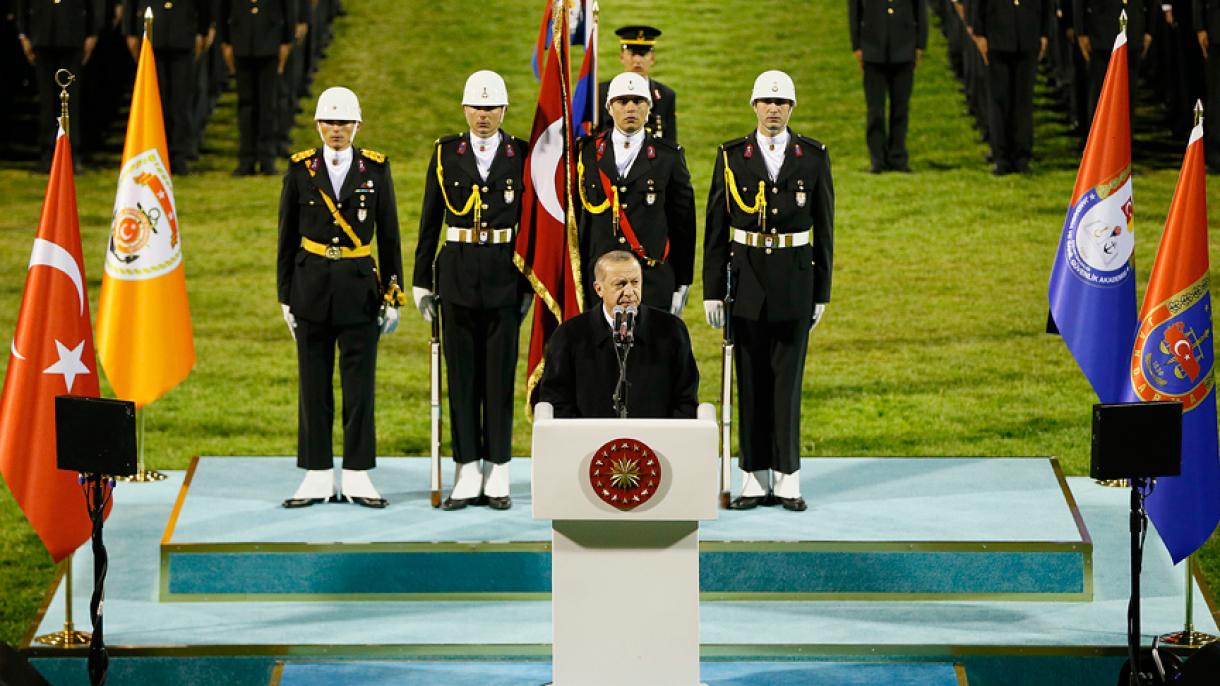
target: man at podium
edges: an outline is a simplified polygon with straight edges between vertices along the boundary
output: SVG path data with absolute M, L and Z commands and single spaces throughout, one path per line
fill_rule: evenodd
M 689 334 L 681 319 L 662 310 L 641 305 L 642 270 L 636 256 L 621 250 L 603 254 L 594 265 L 594 291 L 601 299 L 601 307 L 594 307 L 562 324 L 549 341 L 537 400 L 553 404 L 555 418 L 606 418 L 623 416 L 616 409 L 616 395 L 626 409 L 626 416 L 633 418 L 696 418 L 699 375 L 691 349 Z M 620 386 L 620 361 L 625 370 L 625 388 Z

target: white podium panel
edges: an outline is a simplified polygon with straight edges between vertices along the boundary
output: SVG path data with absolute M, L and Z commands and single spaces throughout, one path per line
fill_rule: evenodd
M 552 565 L 553 654 L 554 686 L 696 686 L 699 674 L 699 585 L 698 522 L 718 517 L 718 428 L 712 406 L 703 404 L 696 420 L 552 419 L 550 406 L 544 403 L 535 407 L 532 469 L 533 517 L 553 520 Z

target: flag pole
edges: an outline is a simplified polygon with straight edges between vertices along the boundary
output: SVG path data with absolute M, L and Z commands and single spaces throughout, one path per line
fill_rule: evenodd
M 1160 641 L 1166 644 L 1189 647 L 1199 647 L 1220 640 L 1220 637 L 1203 632 L 1196 631 L 1193 623 L 1194 571 L 1194 555 L 1185 557 L 1185 573 L 1186 577 L 1185 590 L 1185 622 L 1183 631 L 1169 633 L 1161 636 Z
M 72 570 L 74 554 L 70 554 L 60 563 L 64 572 L 65 604 L 65 623 L 61 630 L 51 633 L 35 637 L 33 642 L 44 645 L 65 648 L 90 644 L 92 637 L 91 633 L 75 630 L 73 620 L 73 582 Z
M 592 133 L 596 133 L 600 128 L 600 117 L 601 105 L 599 101 L 600 93 L 600 86 L 597 73 L 598 57 L 596 53 L 600 36 L 599 28 L 600 6 L 596 0 L 593 5 L 592 28 L 590 35 L 594 43 L 591 47 L 586 40 L 585 50 L 595 50 L 593 62 L 593 70 L 591 86 L 591 94 L 593 109 Z
M 137 441 L 138 459 L 138 467 L 135 475 L 114 477 L 120 481 L 135 483 L 141 483 L 162 481 L 167 478 L 165 474 L 153 469 L 147 469 L 144 455 L 145 441 L 145 421 L 149 406 L 137 409 L 138 437 Z

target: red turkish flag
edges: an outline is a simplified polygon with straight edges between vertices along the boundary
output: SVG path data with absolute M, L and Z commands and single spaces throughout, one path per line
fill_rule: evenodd
M 25 288 L 0 401 L 0 471 L 22 510 L 55 561 L 65 558 L 90 537 L 91 527 L 77 474 L 57 469 L 54 397 L 65 394 L 99 396 L 99 384 L 87 295 L 69 140 L 60 130 L 39 224 L 28 268 Z

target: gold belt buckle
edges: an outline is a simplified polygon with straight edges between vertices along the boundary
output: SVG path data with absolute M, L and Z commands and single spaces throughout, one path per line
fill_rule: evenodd
M 489 237 L 489 231 L 486 229 L 480 229 L 478 232 L 478 242 L 480 245 L 484 245 L 488 243 Z
M 342 256 L 342 251 L 340 247 L 335 245 L 331 245 L 326 247 L 325 256 L 326 258 L 332 260 L 340 260 Z
M 774 240 L 772 236 L 764 236 L 763 241 L 764 247 L 769 248 L 773 247 L 774 243 Z

